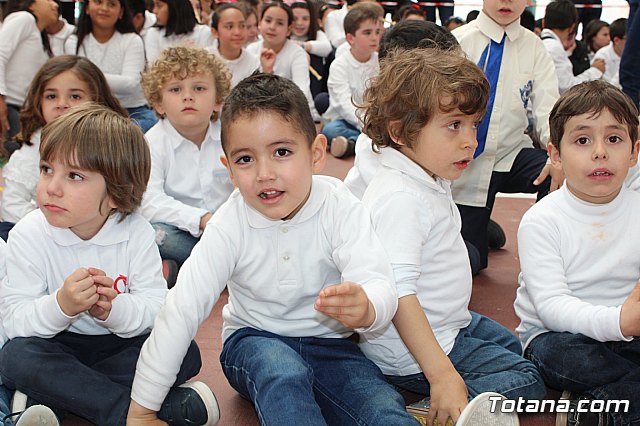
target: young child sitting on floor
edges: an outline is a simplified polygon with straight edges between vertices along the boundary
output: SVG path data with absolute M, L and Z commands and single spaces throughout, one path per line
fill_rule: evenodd
M 430 419 L 452 420 L 465 425 L 464 408 L 467 404 L 467 393 L 473 398 L 485 392 L 496 392 L 511 400 L 543 398 L 545 393 L 543 382 L 534 365 L 523 358 L 517 338 L 507 329 L 491 319 L 468 310 L 473 281 L 466 248 L 460 233 L 460 215 L 451 196 L 450 181 L 458 179 L 472 160 L 475 147 L 477 126 L 485 112 L 490 86 L 481 70 L 458 51 L 434 49 L 400 50 L 382 60 L 380 73 L 364 94 L 364 131 L 373 141 L 381 167 L 365 191 L 363 203 L 370 210 L 373 225 L 391 261 L 399 297 L 398 310 L 391 325 L 376 335 L 366 334 L 361 347 L 364 353 L 380 367 L 389 381 L 398 387 L 430 397 Z M 490 395 L 481 396 L 469 406 L 483 405 L 486 417 L 480 424 L 514 424 L 518 418 L 500 418 L 490 412 Z
M 515 307 L 521 321 L 517 329 L 527 357 L 537 365 L 547 385 L 552 388 L 567 391 L 563 397 L 572 400 L 573 411 L 564 414 L 555 424 L 624 425 L 640 422 L 640 339 L 640 296 L 639 271 L 640 229 L 637 225 L 637 215 L 640 210 L 640 193 L 626 189 L 624 182 L 630 168 L 638 162 L 638 109 L 621 91 L 608 83 L 598 80 L 576 85 L 562 95 L 551 112 L 549 154 L 554 167 L 563 169 L 566 180 L 561 188 L 535 205 L 523 217 L 517 234 L 521 269 Z M 626 400 L 631 402 L 626 412 L 589 412 L 574 410 L 580 399 Z
M 222 141 L 231 178 L 238 188 L 208 223 L 200 242 L 184 265 L 139 359 L 128 420 L 152 419 L 173 381 L 191 339 L 209 315 L 225 286 L 229 292 L 229 303 L 223 308 L 223 348 L 220 358 L 223 371 L 233 388 L 254 403 L 261 424 L 286 425 L 302 421 L 306 424 L 366 424 L 399 425 L 418 424 L 406 411 L 402 397 L 385 380 L 379 369 L 360 352 L 353 331 L 374 331 L 386 326 L 394 315 L 397 304 L 392 272 L 384 251 L 371 226 L 367 211 L 338 178 L 312 175 L 325 165 L 326 139 L 317 133 L 304 94 L 292 81 L 270 74 L 258 74 L 241 81 L 226 99 L 222 114 Z

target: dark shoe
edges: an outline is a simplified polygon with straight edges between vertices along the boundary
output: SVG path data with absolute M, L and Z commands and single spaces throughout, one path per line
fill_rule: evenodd
M 202 382 L 196 381 L 189 381 L 179 386 L 171 388 L 158 413 L 158 418 L 166 422 L 172 426 L 191 426 L 195 425 L 204 426 L 211 426 L 216 424 L 220 418 L 220 413 L 218 404 L 215 396 L 209 387 Z
M 560 399 L 561 400 L 569 400 L 568 412 L 558 412 L 556 416 L 556 426 L 608 426 L 612 425 L 608 415 L 606 412 L 578 412 L 578 405 L 581 401 L 588 401 L 590 398 L 586 396 L 573 394 L 568 391 L 564 391 Z M 583 402 L 581 406 L 586 408 L 585 403 Z
M 466 240 L 464 240 L 467 249 L 470 262 L 471 272 L 472 270 L 472 276 L 476 275 L 483 269 L 481 265 L 480 254 L 477 248 Z
M 498 250 L 502 248 L 506 243 L 506 237 L 505 233 L 499 224 L 494 221 L 490 219 L 488 223 L 487 231 L 488 239 L 488 245 L 490 249 Z
M 343 136 L 338 136 L 333 138 L 331 142 L 330 151 L 333 156 L 337 158 L 342 158 L 351 156 L 355 154 L 355 141 L 354 141 Z
M 162 267 L 163 275 L 167 283 L 167 286 L 170 290 L 174 286 L 176 282 L 179 269 L 177 264 L 174 260 L 166 259 L 162 259 Z
M 20 412 L 7 415 L 2 420 L 2 425 L 29 426 L 59 426 L 59 422 L 54 412 L 49 408 L 43 405 L 33 405 Z

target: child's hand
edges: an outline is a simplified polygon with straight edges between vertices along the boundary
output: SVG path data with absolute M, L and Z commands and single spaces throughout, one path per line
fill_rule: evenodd
M 339 321 L 348 328 L 354 328 L 367 327 L 371 325 L 375 318 L 375 311 L 362 287 L 355 283 L 349 282 L 345 282 L 340 284 L 329 286 L 323 289 L 316 300 L 314 308 L 326 315 Z
M 99 295 L 96 291 L 96 286 L 94 282 L 94 278 L 86 268 L 78 268 L 64 282 L 62 287 L 57 293 L 57 302 L 64 313 L 69 316 L 74 316 L 82 312 L 89 310 L 99 299 Z
M 435 378 L 431 377 L 429 381 L 430 387 L 430 408 L 426 425 L 434 425 L 433 420 L 437 417 L 439 425 L 445 425 L 450 416 L 455 423 L 468 402 L 468 395 L 466 386 L 463 380 L 456 370 L 452 368 L 451 370 L 444 373 Z
M 631 337 L 640 336 L 640 281 L 639 281 L 623 304 L 621 309 L 620 318 L 620 328 L 623 335 L 627 337 Z
M 208 212 L 201 217 L 199 227 L 200 231 L 204 231 L 206 225 L 211 218 L 213 214 L 210 212 Z
M 150 425 L 157 426 L 166 425 L 168 424 L 162 421 L 157 418 L 157 413 L 142 406 L 132 400 L 128 411 L 126 425 Z
M 599 59 L 595 59 L 591 65 L 591 67 L 595 68 L 602 72 L 603 74 L 605 71 L 606 67 L 604 59 L 600 58 Z
M 103 321 L 107 319 L 112 308 L 112 302 L 117 296 L 117 291 L 113 288 L 114 282 L 112 278 L 108 277 L 104 271 L 96 268 L 89 268 L 88 270 L 94 280 L 99 298 L 97 302 L 89 309 L 89 314 Z
M 272 73 L 276 58 L 277 55 L 273 49 L 263 48 L 261 52 L 260 59 L 262 71 L 265 73 Z
M 543 168 L 538 177 L 534 180 L 533 184 L 537 186 L 543 183 L 546 178 L 550 175 L 551 177 L 550 192 L 554 191 L 560 188 L 563 183 L 564 179 L 564 174 L 563 170 L 558 168 L 552 167 L 552 164 L 546 164 Z

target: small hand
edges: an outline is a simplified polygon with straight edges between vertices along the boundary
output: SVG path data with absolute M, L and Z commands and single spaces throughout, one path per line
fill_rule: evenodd
M 272 73 L 276 58 L 277 55 L 273 49 L 263 48 L 261 52 L 260 59 L 262 71 L 265 73 Z
M 328 286 L 321 291 L 314 305 L 315 309 L 324 314 L 339 321 L 345 326 L 349 328 L 354 328 L 369 327 L 373 322 L 375 318 L 375 310 L 371 304 L 366 294 L 360 285 L 352 282 L 345 282 L 340 284 Z
M 112 302 L 118 295 L 117 291 L 113 288 L 114 282 L 112 278 L 106 276 L 105 272 L 96 268 L 89 268 L 88 271 L 91 274 L 96 285 L 96 291 L 99 295 L 99 299 L 89 310 L 90 315 L 103 321 L 107 319 L 112 308 Z
M 551 175 L 551 181 L 550 188 L 549 192 L 552 192 L 561 187 L 564 180 L 564 174 L 562 169 L 553 167 L 551 164 L 546 164 L 543 168 L 538 177 L 534 180 L 533 184 L 537 186 L 543 183 L 547 177 L 547 176 Z
M 211 212 L 208 212 L 201 217 L 199 227 L 200 231 L 202 231 L 205 229 L 206 225 L 210 219 L 213 215 Z
M 131 426 L 143 425 L 160 426 L 166 425 L 168 424 L 162 421 L 157 418 L 157 413 L 142 406 L 135 402 L 136 401 L 131 400 L 130 406 L 128 411 L 126 425 Z
M 590 66 L 597 69 L 603 73 L 604 73 L 606 68 L 605 65 L 605 61 L 602 59 L 595 59 Z
M 432 377 L 429 381 L 430 387 L 430 408 L 426 425 L 432 425 L 437 416 L 439 424 L 444 425 L 450 416 L 455 423 L 457 421 L 462 411 L 466 406 L 468 402 L 468 395 L 466 386 L 463 380 L 456 370 L 452 369 L 442 374 L 436 379 Z
M 59 305 L 63 312 L 69 316 L 74 316 L 82 312 L 89 310 L 99 299 L 99 295 L 96 291 L 96 287 L 94 282 L 94 278 L 86 268 L 79 268 L 74 271 L 64 282 L 56 297 Z

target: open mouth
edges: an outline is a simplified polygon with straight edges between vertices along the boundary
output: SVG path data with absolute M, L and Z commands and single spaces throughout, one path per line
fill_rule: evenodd
M 593 172 L 588 176 L 597 177 L 606 177 L 613 176 L 613 173 L 610 172 L 606 170 L 598 170 Z
M 275 198 L 283 194 L 283 191 L 279 191 L 272 190 L 268 191 L 260 192 L 259 197 L 262 199 L 266 200 Z

